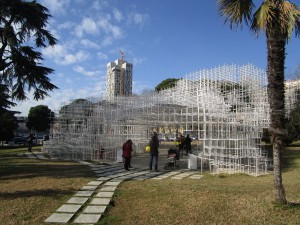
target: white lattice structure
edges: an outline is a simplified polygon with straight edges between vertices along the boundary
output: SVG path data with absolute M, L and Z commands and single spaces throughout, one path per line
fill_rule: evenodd
M 212 173 L 245 173 L 253 175 L 266 174 L 269 160 L 260 143 L 263 128 L 268 128 L 269 122 L 269 108 L 266 89 L 267 83 L 265 71 L 250 65 L 238 67 L 233 65 L 219 67 L 208 70 L 201 70 L 187 75 L 177 83 L 174 88 L 165 90 L 158 93 L 154 92 L 128 97 L 116 97 L 110 101 L 99 99 L 77 100 L 62 107 L 53 128 L 53 137 L 43 146 L 50 154 L 63 158 L 82 160 L 115 160 L 116 152 L 127 139 L 132 139 L 135 144 L 134 148 L 137 153 L 143 152 L 154 129 L 160 132 L 182 132 L 186 130 L 192 130 L 198 137 L 197 155 L 201 162 L 208 161 Z M 295 101 L 298 85 L 287 85 L 288 112 Z M 105 155 L 99 157 L 101 146 L 105 148 Z

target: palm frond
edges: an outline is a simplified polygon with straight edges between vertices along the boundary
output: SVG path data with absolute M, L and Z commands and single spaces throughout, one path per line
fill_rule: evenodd
M 295 28 L 295 34 L 296 36 L 300 36 L 300 22 L 299 19 L 296 23 Z
M 282 34 L 287 38 L 287 41 L 289 39 L 292 33 L 295 29 L 297 27 L 297 23 L 299 23 L 300 12 L 296 5 L 287 1 L 283 1 L 279 6 L 280 15 L 279 18 L 279 23 L 281 30 Z
M 271 23 L 275 17 L 273 4 L 269 4 L 271 3 L 268 1 L 267 1 L 263 3 L 254 14 L 253 19 L 251 26 L 251 30 L 252 30 L 256 33 L 258 33 L 260 31 L 265 31 L 267 28 L 267 24 Z
M 252 11 L 254 7 L 253 1 L 251 0 L 217 0 L 217 4 L 218 10 L 220 15 L 226 17 L 225 22 L 229 21 L 230 27 L 231 28 L 241 25 L 241 27 L 244 21 L 246 25 L 249 25 L 252 19 Z
M 282 1 L 277 1 L 265 0 L 262 4 L 254 14 L 252 23 L 251 28 L 256 34 L 261 31 L 266 32 L 274 32 L 275 30 L 288 40 L 295 29 L 296 35 L 299 34 L 299 20 L 300 12 L 296 5 L 286 0 Z

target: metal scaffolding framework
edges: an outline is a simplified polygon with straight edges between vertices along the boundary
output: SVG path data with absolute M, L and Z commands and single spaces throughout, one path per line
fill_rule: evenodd
M 149 92 L 144 94 L 127 97 L 120 96 L 108 101 L 104 99 L 78 99 L 68 104 L 64 103 L 52 126 L 52 134 L 50 140 L 44 143 L 44 150 L 54 157 L 77 160 L 88 160 L 95 161 L 116 160 L 118 150 L 127 139 L 132 139 L 134 143 L 134 152 L 139 153 L 143 152 L 154 130 L 160 133 L 171 134 L 183 133 L 191 130 L 197 137 L 197 146 L 194 151 L 202 164 L 207 163 L 212 173 L 244 173 L 257 176 L 266 173 L 271 160 L 267 157 L 267 153 L 261 144 L 263 128 L 269 128 L 269 107 L 267 95 L 267 79 L 265 71 L 251 65 L 239 66 L 233 65 L 218 67 L 213 69 L 194 72 L 179 80 L 174 88 L 164 90 L 159 92 Z M 292 81 L 286 84 L 286 112 L 290 111 L 297 98 L 300 82 Z

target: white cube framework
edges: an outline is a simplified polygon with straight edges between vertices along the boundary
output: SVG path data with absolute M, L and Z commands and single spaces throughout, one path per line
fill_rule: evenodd
M 107 160 L 116 160 L 116 153 L 127 139 L 132 139 L 134 143 L 134 149 L 137 154 L 143 152 L 151 136 L 153 130 L 166 133 L 183 132 L 188 130 L 197 136 L 197 155 L 201 162 L 207 162 L 211 171 L 216 174 L 223 173 L 244 173 L 256 176 L 267 173 L 268 166 L 270 161 L 261 144 L 262 130 L 269 127 L 269 107 L 267 93 L 267 79 L 265 71 L 250 65 L 240 66 L 232 65 L 230 66 L 223 66 L 208 70 L 201 70 L 187 75 L 179 81 L 175 87 L 161 91 L 126 97 L 115 97 L 109 101 L 101 99 L 76 100 L 63 106 L 53 126 L 53 134 L 50 140 L 44 144 L 44 149 L 54 156 L 67 159 L 100 161 Z M 296 101 L 299 88 L 299 82 L 289 82 L 293 84 L 286 85 L 286 92 L 287 112 L 289 112 Z

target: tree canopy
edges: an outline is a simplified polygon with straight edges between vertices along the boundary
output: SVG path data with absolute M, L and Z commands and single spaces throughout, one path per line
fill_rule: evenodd
M 11 139 L 14 135 L 14 131 L 16 130 L 18 126 L 16 117 L 14 116 L 14 112 L 11 112 L 6 110 L 0 112 L 0 141 L 7 141 Z
M 31 107 L 28 115 L 28 119 L 27 126 L 29 130 L 33 130 L 32 129 L 38 132 L 42 132 L 47 131 L 50 127 L 51 118 L 53 115 L 53 114 L 49 108 L 47 107 L 49 106 L 41 105 L 37 105 L 39 106 Z
M 155 91 L 159 92 L 159 91 L 170 88 L 174 87 L 179 79 L 173 78 L 169 78 L 164 80 L 155 87 Z
M 42 48 L 55 45 L 57 40 L 46 28 L 48 20 L 51 16 L 48 12 L 48 9 L 35 1 L 15 0 L 0 0 L 0 83 L 5 93 L 13 100 L 23 100 L 27 99 L 27 91 L 33 91 L 34 100 L 42 99 L 48 95 L 47 93 L 57 88 L 55 85 L 50 82 L 49 75 L 55 71 L 53 69 L 45 67 L 40 63 L 44 60 L 40 52 L 34 49 L 37 48 Z

